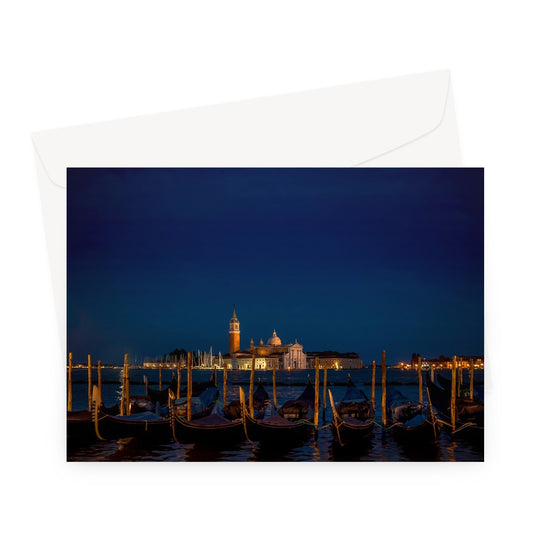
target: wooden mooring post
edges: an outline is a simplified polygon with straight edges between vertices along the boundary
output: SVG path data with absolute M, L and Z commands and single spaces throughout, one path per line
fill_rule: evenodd
M 452 359 L 452 371 L 451 386 L 450 409 L 450 416 L 452 428 L 452 431 L 455 431 L 456 415 L 456 404 L 457 370 L 457 357 L 454 355 Z
M 160 363 L 159 366 L 159 391 L 163 390 L 162 389 L 162 363 Z
M 326 404 L 327 394 L 327 368 L 328 367 L 324 366 L 323 387 L 323 417 L 325 420 L 326 414 L 326 408 L 327 402 Z
M 255 366 L 255 353 L 253 353 L 252 356 L 252 366 L 250 376 L 249 400 L 249 414 L 252 419 L 254 418 L 254 405 L 253 398 L 254 388 Z
M 190 421 L 192 413 L 191 412 L 192 388 L 192 353 L 188 351 L 187 356 L 187 414 L 186 412 L 187 417 L 187 421 Z
M 125 410 L 127 415 L 131 415 L 130 398 L 130 387 L 129 364 L 129 354 L 125 353 L 125 375 L 126 373 L 125 382 L 125 388 L 126 392 L 125 399 L 126 397 L 125 405 L 126 409 Z
M 92 355 L 88 354 L 88 410 L 91 411 L 92 405 L 92 373 L 91 356 Z
M 386 408 L 386 351 L 384 350 L 382 351 L 381 362 L 382 388 L 382 400 L 381 404 L 382 412 L 382 426 L 386 426 L 387 419 Z
M 371 400 L 372 406 L 375 410 L 375 388 L 376 368 L 376 363 L 374 359 L 372 362 L 372 371 L 371 392 Z
M 101 396 L 102 389 L 102 385 L 101 366 L 101 362 L 102 361 L 98 360 L 97 365 L 97 374 L 98 390 Z M 101 398 L 100 396 L 100 400 L 101 402 Z
M 180 398 L 181 390 L 181 359 L 178 364 L 177 377 L 177 387 L 176 398 L 178 399 Z
M 120 408 L 119 415 L 122 416 L 126 413 L 124 413 L 125 397 L 125 361 L 123 365 L 122 376 L 121 396 L 120 401 Z
M 422 367 L 421 356 L 418 356 L 417 366 L 418 368 L 418 374 L 419 394 L 419 403 L 423 403 L 423 397 L 422 376 Z
M 315 387 L 314 410 L 314 425 L 316 430 L 318 430 L 319 410 L 319 358 L 315 356 Z
M 463 360 L 461 356 L 459 359 L 458 357 L 458 379 L 457 396 L 460 397 L 463 383 Z
M 72 352 L 69 352 L 68 357 L 68 370 L 67 393 L 67 411 L 70 412 L 72 411 Z
M 469 389 L 469 394 L 471 401 L 474 397 L 474 362 L 473 358 L 471 358 L 469 364 L 470 362 L 470 373 L 469 380 L 470 378 Z
M 274 361 L 273 364 L 273 405 L 275 410 L 277 410 L 277 404 L 276 385 L 276 375 L 277 361 Z
M 223 366 L 223 405 L 226 406 L 227 400 L 227 363 L 224 363 Z
M 120 408 L 120 416 L 123 416 L 129 414 L 129 379 L 128 356 L 127 352 L 124 356 L 124 359 L 122 375 L 122 388 Z

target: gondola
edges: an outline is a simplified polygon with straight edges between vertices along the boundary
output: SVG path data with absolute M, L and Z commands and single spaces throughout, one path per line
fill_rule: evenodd
M 448 391 L 451 395 L 451 379 L 448 378 L 439 373 L 436 374 L 438 385 L 446 391 Z M 473 393 L 473 399 L 479 402 L 479 403 L 483 403 L 484 397 L 484 392 L 482 387 L 476 386 L 474 384 Z M 470 387 L 469 383 L 463 383 L 460 388 L 458 395 L 461 398 L 470 399 Z
M 195 419 L 204 417 L 210 414 L 220 394 L 218 388 L 211 385 L 198 395 L 191 398 L 191 418 Z M 171 395 L 171 408 L 178 416 L 185 417 L 187 416 L 187 396 L 176 399 Z
M 81 410 L 79 411 L 75 411 L 67 412 L 67 441 L 69 445 L 89 443 L 98 440 L 95 428 L 92 410 Z M 115 415 L 119 413 L 120 408 L 118 404 L 116 406 L 108 407 L 100 406 L 98 415 L 100 419 L 107 415 Z
M 285 444 L 306 439 L 312 431 L 313 425 L 311 422 L 313 411 L 315 390 L 313 386 L 308 379 L 307 385 L 302 393 L 297 399 L 286 401 L 277 413 L 269 417 L 259 420 L 252 418 L 245 408 L 245 427 L 249 440 L 256 441 L 274 443 L 281 446 Z
M 454 434 L 477 442 L 482 442 L 484 438 L 484 406 L 481 400 L 475 398 L 471 399 L 469 398 L 456 398 L 456 406 L 455 427 Z M 443 426 L 448 429 L 451 423 L 451 382 L 448 391 L 428 377 L 427 382 L 429 395 L 432 402 L 444 422 Z
M 342 446 L 349 444 L 355 444 L 367 441 L 373 432 L 375 413 L 371 402 L 363 391 L 357 388 L 348 376 L 347 388 L 344 396 L 340 402 L 335 407 L 331 391 L 329 391 L 333 414 L 333 419 L 330 425 L 331 432 L 336 442 Z
M 216 407 L 214 412 L 206 416 L 188 421 L 174 410 L 171 416 L 171 424 L 174 440 L 179 443 L 208 443 L 214 446 L 222 444 L 235 443 L 245 439 L 244 427 L 242 418 L 230 420 L 222 415 Z
M 269 401 L 269 396 L 262 383 L 259 380 L 254 392 L 253 397 L 254 419 L 264 419 L 265 411 Z M 242 417 L 241 400 L 233 400 L 223 408 L 223 416 L 229 419 L 232 420 Z M 246 399 L 246 405 L 248 406 L 249 399 Z
M 113 440 L 131 437 L 153 440 L 163 440 L 170 439 L 171 435 L 170 420 L 167 414 L 159 413 L 159 402 L 157 403 L 154 411 L 148 410 L 131 413 L 131 406 L 128 410 L 130 414 L 125 415 L 111 414 L 102 409 L 102 405 L 100 399 L 100 394 L 96 386 L 93 396 L 93 422 L 97 438 L 103 440 Z M 130 407 L 135 401 L 135 396 L 130 401 Z M 147 399 L 147 405 L 151 403 Z M 143 404 L 139 401 L 137 405 Z
M 416 401 L 408 400 L 401 392 L 396 389 L 388 389 L 387 394 L 386 408 L 387 410 L 387 419 L 391 426 L 391 430 L 394 436 L 399 440 L 405 443 L 415 444 L 436 442 L 439 434 L 439 425 L 432 408 Z
M 154 405 L 157 401 L 161 404 L 167 403 L 169 394 L 171 391 L 175 396 L 177 393 L 177 381 L 173 373 L 171 384 L 167 387 L 161 390 L 154 389 L 148 386 L 147 379 L 145 375 L 144 377 L 146 389 L 146 396 Z
M 98 434 L 101 439 L 112 440 L 131 437 L 145 439 L 156 440 L 169 439 L 171 436 L 170 420 L 168 416 L 164 416 L 150 411 L 146 411 L 127 415 L 120 416 L 106 415 L 98 418 L 97 425 Z
M 149 397 L 143 396 L 131 396 L 129 399 L 129 403 L 130 407 L 129 410 L 130 414 L 135 414 L 145 412 L 147 411 L 155 413 L 156 412 L 161 415 L 169 415 L 168 402 L 168 392 L 165 400 L 161 402 L 158 400 L 154 402 Z

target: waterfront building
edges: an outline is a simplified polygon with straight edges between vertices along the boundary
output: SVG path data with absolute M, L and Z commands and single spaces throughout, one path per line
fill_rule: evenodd
M 255 369 L 272 370 L 275 364 L 277 369 L 303 369 L 307 368 L 307 357 L 303 350 L 303 346 L 296 341 L 293 343 L 283 344 L 275 329 L 266 344 L 260 339 L 259 344 L 255 344 L 252 338 L 249 347 L 242 350 L 240 348 L 240 325 L 234 305 L 232 316 L 229 325 L 229 342 L 230 350 L 228 356 L 225 361 L 232 369 L 248 370 L 252 368 L 252 362 L 254 354 L 255 356 Z
M 289 349 L 283 356 L 283 369 L 302 369 L 307 368 L 307 356 L 303 352 L 303 346 L 296 341 L 294 344 L 289 345 Z

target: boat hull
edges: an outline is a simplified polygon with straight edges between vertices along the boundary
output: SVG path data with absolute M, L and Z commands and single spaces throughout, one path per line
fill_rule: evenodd
M 75 411 L 67 412 L 67 442 L 70 444 L 79 444 L 90 443 L 98 440 L 97 434 L 95 429 L 95 425 L 92 412 L 87 410 L 83 410 L 81 411 Z M 98 419 L 99 423 L 109 414 L 117 414 L 119 408 L 118 405 L 109 408 L 101 407 L 98 412 Z
M 280 445 L 302 441 L 308 439 L 313 430 L 313 426 L 309 420 L 295 420 L 293 421 L 285 419 L 277 415 L 263 420 L 252 419 L 247 413 L 246 418 L 246 430 L 249 440 Z
M 137 438 L 147 440 L 167 440 L 171 438 L 171 432 L 170 419 L 166 418 L 158 420 L 133 420 L 126 416 L 122 417 L 105 415 L 98 423 L 98 430 L 101 437 L 106 440 L 114 440 L 124 438 Z
M 441 427 L 446 430 L 452 431 L 452 435 L 480 443 L 484 442 L 484 407 L 482 403 L 475 399 L 463 398 L 456 398 L 456 405 L 455 430 L 453 432 L 451 426 L 450 399 L 450 393 L 429 379 L 427 383 L 431 399 L 442 420 Z
M 71 412 L 67 413 L 67 439 L 69 443 L 76 443 L 91 442 L 97 440 L 94 423 L 92 417 L 92 413 L 89 411 L 80 411 L 76 412 Z
M 374 420 L 362 421 L 348 417 L 342 420 L 334 419 L 330 426 L 331 433 L 335 441 L 342 446 L 349 445 L 356 445 L 368 441 L 372 435 L 374 428 Z
M 228 420 L 221 417 L 215 418 L 210 416 L 200 419 L 188 421 L 184 418 L 175 414 L 172 419 L 172 431 L 175 440 L 180 443 L 208 443 L 215 446 L 221 444 L 236 443 L 245 440 L 245 435 L 244 426 L 242 420 Z
M 427 417 L 420 425 L 408 427 L 400 423 L 392 427 L 391 432 L 394 437 L 401 442 L 411 444 L 437 442 L 440 432 L 440 427 L 436 418 L 432 421 L 430 417 Z

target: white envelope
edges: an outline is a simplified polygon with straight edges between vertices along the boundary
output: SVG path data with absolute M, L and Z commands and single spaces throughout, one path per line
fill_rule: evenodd
M 359 165 L 381 167 L 437 167 L 461 165 L 449 71 L 434 72 L 211 106 L 35 133 L 33 137 L 57 315 L 63 354 L 66 349 L 66 168 L 71 167 L 351 167 Z

